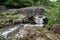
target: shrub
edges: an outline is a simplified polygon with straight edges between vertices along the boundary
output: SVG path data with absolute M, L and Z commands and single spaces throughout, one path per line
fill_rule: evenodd
M 11 7 L 12 8 L 16 7 L 14 8 L 18 7 L 16 8 L 21 7 L 32 6 L 34 4 L 33 0 L 6 0 L 4 4 Z
M 23 23 L 28 23 L 30 21 L 26 18 L 24 18 L 23 21 Z
M 39 0 L 35 5 L 38 6 L 42 5 L 41 4 Z
M 0 40 L 4 40 L 4 36 L 0 35 Z
M 48 12 L 47 16 L 49 19 L 49 21 L 47 25 L 46 26 L 49 30 L 52 26 L 54 24 L 60 23 L 60 1 L 58 0 L 54 5 L 54 7 L 50 10 L 52 11 Z
M 48 1 L 50 0 L 5 0 L 0 2 L 3 4 L 4 4 L 9 7 L 13 8 L 17 8 L 30 6 L 37 6 L 44 5 L 48 6 L 50 2 Z

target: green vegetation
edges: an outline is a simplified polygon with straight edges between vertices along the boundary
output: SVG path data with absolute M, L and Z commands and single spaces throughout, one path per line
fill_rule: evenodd
M 45 6 L 50 7 L 49 11 L 48 9 L 44 10 L 47 11 L 46 15 L 49 20 L 47 25 L 46 26 L 48 29 L 52 27 L 53 23 L 54 24 L 60 23 L 60 0 L 59 0 L 56 2 L 51 2 L 48 0 L 2 0 L 0 4 L 4 4 L 12 8 L 18 8 L 30 6 L 41 6 L 41 5 Z M 14 16 L 13 18 L 12 15 L 13 15 L 15 14 L 9 15 L 9 14 L 4 15 L 0 14 L 0 16 L 2 16 L 6 17 L 7 15 L 11 16 L 10 17 L 9 16 L 8 19 L 5 18 L 4 19 L 2 18 L 0 21 L 1 22 L 2 22 L 3 25 L 3 22 L 1 20 L 3 19 L 4 21 L 5 19 L 8 21 L 9 18 L 10 18 L 13 20 Z M 29 21 L 27 19 L 23 21 Z M 18 18 L 18 16 L 15 17 Z
M 4 36 L 0 35 L 0 40 L 4 40 Z
M 47 15 L 49 19 L 49 21 L 47 25 L 46 26 L 49 30 L 51 28 L 53 24 L 57 24 L 60 23 L 60 0 L 58 0 L 55 4 L 54 2 L 54 6 L 55 7 L 51 8 L 50 12 L 47 13 Z
M 13 13 L 0 13 L 1 14 L 0 17 L 0 27 L 6 26 L 11 24 L 12 21 L 12 25 L 14 20 L 15 21 L 20 18 L 24 18 L 25 16 L 19 14 Z M 9 22 L 10 20 L 11 22 Z
M 7 6 L 7 7 L 14 8 L 19 8 L 24 7 L 37 6 L 42 6 L 40 5 L 47 7 L 45 10 L 46 14 L 45 12 L 47 19 L 48 17 L 48 22 L 45 27 L 50 30 L 52 28 L 53 24 L 60 24 L 60 0 L 59 0 L 56 2 L 51 2 L 48 0 L 0 0 L 1 1 L 0 4 L 3 4 Z M 28 23 L 29 22 L 28 18 L 25 17 L 25 15 L 20 14 L 12 12 L 13 13 L 8 12 L 10 13 L 0 13 L 0 27 L 4 27 L 12 24 L 13 26 L 14 24 L 14 22 L 19 22 L 21 21 L 16 19 L 22 19 L 23 18 L 22 22 L 23 20 L 23 23 Z M 47 34 L 49 36 L 47 33 L 50 33 L 50 31 L 47 30 L 43 28 L 43 29 L 38 28 L 40 27 L 35 27 L 31 30 L 30 28 L 26 27 L 27 28 L 23 30 L 28 32 L 26 36 L 26 37 L 22 38 L 25 40 L 35 39 L 34 38 L 35 36 L 35 38 L 42 37 L 46 39 L 47 40 L 51 40 L 45 35 Z M 8 37 L 9 40 L 15 40 L 15 36 L 14 35 L 10 35 L 12 36 Z M 4 36 L 0 35 L 0 40 L 4 40 Z M 2 12 L 4 8 L 0 8 L 0 12 L 2 9 Z M 51 30 L 51 34 L 53 33 Z M 51 38 L 53 37 L 52 35 Z M 57 30 L 58 30 L 58 29 L 57 28 Z M 21 31 L 22 31 L 22 30 L 21 29 Z M 24 33 L 25 33 L 25 32 L 24 31 Z M 32 33 L 34 34 L 31 34 Z M 56 36 L 57 36 L 57 35 L 56 34 Z M 27 37 L 27 36 L 28 36 L 29 37 Z M 31 37 L 30 38 L 30 36 L 31 36 Z M 32 37 L 33 36 L 33 39 Z M 17 37 L 16 36 L 16 38 L 17 38 Z
M 42 5 L 41 4 L 39 0 L 35 5 L 38 6 Z
M 12 8 L 17 8 L 30 6 L 37 6 L 44 5 L 48 5 L 49 3 L 49 1 L 47 0 L 2 0 L 0 4 L 3 4 L 8 6 Z
M 0 4 L 4 4 L 12 8 L 18 8 L 23 7 L 32 6 L 34 4 L 33 0 L 4 0 L 6 1 L 2 1 Z
M 24 20 L 23 18 L 23 23 L 28 23 L 29 21 L 26 17 Z

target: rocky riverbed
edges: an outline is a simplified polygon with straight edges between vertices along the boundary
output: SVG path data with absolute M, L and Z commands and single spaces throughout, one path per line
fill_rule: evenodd
M 14 36 L 14 38 L 10 36 L 8 39 L 11 40 L 60 40 L 60 34 L 56 34 L 51 31 L 51 32 L 45 28 L 43 28 L 36 26 L 26 26 L 22 28 L 21 28 L 18 33 Z
M 8 33 L 9 34 L 9 37 L 7 38 L 7 40 L 60 40 L 60 34 L 54 33 L 52 31 L 50 31 L 43 27 L 41 27 L 41 25 L 40 24 L 43 24 L 44 25 L 43 23 L 43 20 L 42 19 L 40 20 L 40 17 L 39 18 L 35 18 L 36 23 L 38 23 L 38 24 L 30 24 L 31 23 L 31 21 L 33 18 L 31 19 L 31 15 L 33 17 L 37 15 L 44 15 L 45 16 L 44 14 L 46 13 L 44 12 L 44 8 L 41 8 L 41 7 L 27 7 L 27 8 L 21 8 L 21 9 L 10 9 L 4 13 L 3 13 L 0 15 L 0 18 L 1 19 L 0 22 L 1 24 L 0 24 L 0 27 L 2 27 L 1 25 L 3 25 L 3 29 L 0 29 L 0 32 L 3 32 L 3 34 L 5 34 Z M 21 22 L 24 23 L 24 24 L 22 24 L 23 26 L 21 26 L 22 28 L 20 28 L 20 26 L 21 24 L 15 27 L 15 24 L 17 24 L 17 23 L 21 23 Z M 59 27 L 57 26 L 55 27 L 54 25 L 53 30 L 55 30 L 56 29 L 59 32 L 58 30 L 60 30 L 60 29 L 57 29 L 60 28 L 60 26 Z M 5 24 L 11 27 L 5 27 Z M 25 23 L 29 22 L 26 26 Z M 11 26 L 12 24 L 14 27 Z M 56 27 L 58 27 L 58 28 L 56 29 Z M 16 34 L 14 34 L 14 31 Z M 36 21 L 38 19 L 38 21 Z M 6 32 L 5 30 L 7 30 Z M 32 22 L 35 23 L 32 21 Z M 11 35 L 10 35 L 11 32 Z M 15 30 L 17 30 L 15 31 Z M 29 19 L 29 20 L 28 19 Z M 30 24 L 30 25 L 29 24 Z M 59 25 L 60 25 L 60 24 Z M 19 26 L 19 27 L 18 26 Z M 4 35 L 3 35 L 4 36 Z

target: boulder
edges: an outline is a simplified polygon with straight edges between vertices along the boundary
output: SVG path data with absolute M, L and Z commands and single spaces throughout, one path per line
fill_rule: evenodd
M 60 24 L 54 24 L 52 27 L 52 31 L 56 33 L 60 34 Z

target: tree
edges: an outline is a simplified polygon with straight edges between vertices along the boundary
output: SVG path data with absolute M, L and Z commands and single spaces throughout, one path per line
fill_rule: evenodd
M 6 0 L 4 4 L 9 6 L 12 7 L 21 7 L 32 6 L 34 4 L 33 0 Z

